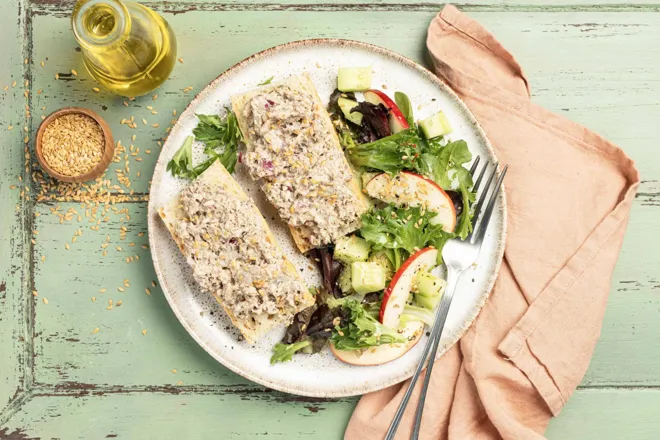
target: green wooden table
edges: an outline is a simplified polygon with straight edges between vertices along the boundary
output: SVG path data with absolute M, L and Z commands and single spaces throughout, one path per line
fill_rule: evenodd
M 177 32 L 182 61 L 155 100 L 151 95 L 128 102 L 92 87 L 96 86 L 86 73 L 67 21 L 74 0 L 1 0 L 0 13 L 0 439 L 192 438 L 340 438 L 357 399 L 323 400 L 297 397 L 268 390 L 228 371 L 197 346 L 174 317 L 158 287 L 146 243 L 146 206 L 150 176 L 174 110 L 180 112 L 200 89 L 232 64 L 259 50 L 287 41 L 315 37 L 339 37 L 366 41 L 389 48 L 425 64 L 424 42 L 428 23 L 442 5 L 411 0 L 339 0 L 332 2 L 293 0 L 202 0 L 148 1 L 149 5 L 162 12 Z M 485 25 L 517 56 L 530 78 L 534 101 L 591 128 L 620 145 L 635 160 L 644 176 L 616 271 L 601 338 L 586 377 L 560 416 L 551 422 L 547 434 L 550 439 L 653 439 L 660 438 L 660 182 L 660 3 L 638 0 L 629 6 L 613 0 L 593 4 L 586 0 L 539 0 L 530 5 L 525 0 L 466 0 L 460 8 Z M 71 104 L 90 107 L 104 116 L 123 145 L 139 147 L 138 154 L 128 153 L 132 184 L 129 189 L 114 181 L 125 194 L 106 212 L 90 213 L 77 195 L 67 195 L 30 179 L 32 138 L 43 114 Z M 134 116 L 139 128 L 131 129 L 120 121 Z M 107 173 L 116 180 L 115 168 L 124 168 L 124 158 Z

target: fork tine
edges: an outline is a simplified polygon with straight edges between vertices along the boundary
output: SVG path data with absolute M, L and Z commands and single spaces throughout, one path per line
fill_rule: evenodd
M 474 176 L 475 172 L 480 161 L 480 156 L 477 156 L 469 171 L 472 176 Z
M 485 236 L 486 231 L 492 214 L 497 197 L 502 185 L 505 176 L 508 169 L 508 164 L 503 169 L 498 179 L 492 192 L 481 221 L 479 227 L 479 229 L 476 233 L 476 238 L 475 243 L 481 242 Z
M 487 164 L 485 164 L 479 175 L 477 179 L 474 183 L 472 191 L 476 193 L 478 190 L 481 182 L 488 167 Z
M 476 225 L 479 218 L 480 213 L 484 203 L 488 195 L 492 181 L 497 171 L 497 163 L 496 163 L 492 173 L 490 175 L 485 184 L 485 186 L 475 208 L 472 220 L 472 224 L 473 230 L 476 229 Z M 481 174 L 478 179 L 477 183 L 480 183 L 482 177 L 487 167 L 484 167 Z M 478 187 L 476 183 L 473 191 L 477 191 Z

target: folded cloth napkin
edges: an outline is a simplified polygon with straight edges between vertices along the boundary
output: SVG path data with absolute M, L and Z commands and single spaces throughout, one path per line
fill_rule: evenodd
M 487 134 L 501 163 L 510 165 L 505 184 L 508 207 L 508 236 L 504 260 L 491 297 L 463 339 L 439 360 L 432 373 L 420 437 L 424 439 L 541 439 L 551 417 L 557 415 L 585 374 L 601 329 L 610 283 L 639 179 L 634 163 L 618 147 L 585 128 L 531 103 L 529 85 L 519 64 L 486 29 L 448 4 L 429 26 L 427 44 L 436 74 L 462 98 Z M 407 382 L 362 397 L 344 434 L 347 440 L 382 439 L 409 383 Z M 405 439 L 410 436 L 420 381 L 398 430 L 398 438 Z

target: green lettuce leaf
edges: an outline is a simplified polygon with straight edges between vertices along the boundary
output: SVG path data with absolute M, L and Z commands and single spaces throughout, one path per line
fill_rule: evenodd
M 354 299 L 347 298 L 342 301 L 342 306 L 348 316 L 339 324 L 335 326 L 330 342 L 337 348 L 343 350 L 356 350 L 386 344 L 401 342 L 405 342 L 407 340 L 395 330 L 383 325 L 374 318 L 371 314 L 367 313 L 362 305 Z
M 270 365 L 274 364 L 278 362 L 284 362 L 291 361 L 294 354 L 297 352 L 310 345 L 310 339 L 306 339 L 301 341 L 291 344 L 278 343 L 274 346 L 272 355 L 270 361 Z
M 419 151 L 418 147 L 420 140 L 416 130 L 408 129 L 370 143 L 354 145 L 346 149 L 350 160 L 355 166 L 379 170 L 392 174 L 409 169 L 416 169 L 419 158 Z
M 413 207 L 399 208 L 392 205 L 388 205 L 383 208 L 374 210 L 363 215 L 360 233 L 363 238 L 372 245 L 372 250 L 391 249 L 395 252 L 391 259 L 396 268 L 411 254 L 425 247 L 432 245 L 438 249 L 442 249 L 442 247 L 447 240 L 454 236 L 442 230 L 442 225 L 429 223 L 431 219 L 437 215 L 433 212 L 423 211 L 420 206 Z
M 415 123 L 413 113 L 412 105 L 410 100 L 406 94 L 402 92 L 397 91 L 395 94 L 395 102 L 397 106 L 403 114 L 407 121 L 410 127 L 415 127 Z

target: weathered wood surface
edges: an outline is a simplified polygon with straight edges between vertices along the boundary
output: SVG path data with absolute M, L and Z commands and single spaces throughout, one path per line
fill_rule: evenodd
M 122 438 L 250 438 L 262 436 L 340 438 L 356 399 L 320 401 L 270 392 L 224 369 L 199 348 L 177 322 L 158 288 L 150 284 L 155 278 L 146 245 L 145 209 L 150 177 L 173 110 L 182 111 L 195 93 L 221 72 L 251 53 L 294 39 L 317 37 L 351 38 L 386 46 L 424 64 L 424 31 L 439 5 L 421 2 L 392 2 L 382 9 L 379 2 L 297 3 L 293 0 L 277 3 L 217 1 L 149 2 L 165 13 L 178 35 L 180 56 L 185 59 L 154 101 L 151 96 L 123 104 L 123 99 L 92 91 L 93 81 L 86 75 L 68 25 L 70 1 L 40 0 L 29 5 L 14 0 L 0 2 L 0 60 L 0 192 L 0 409 L 0 438 L 102 438 L 112 434 Z M 632 6 L 603 1 L 599 7 L 584 1 L 534 3 L 476 0 L 463 8 L 488 28 L 517 56 L 530 79 L 535 101 L 593 129 L 618 143 L 636 160 L 644 178 L 615 275 L 601 339 L 586 377 L 563 413 L 551 423 L 547 436 L 558 439 L 653 439 L 660 430 L 654 411 L 660 404 L 660 298 L 659 252 L 660 134 L 656 128 L 660 115 L 660 16 L 657 3 L 639 2 Z M 78 202 L 57 201 L 56 191 L 48 191 L 35 203 L 41 184 L 32 183 L 29 202 L 20 196 L 19 174 L 24 174 L 23 125 L 30 126 L 30 137 L 45 114 L 65 105 L 84 105 L 100 112 L 125 146 L 136 145 L 140 153 L 129 157 L 132 186 L 126 189 L 127 200 L 103 215 L 96 231 Z M 135 131 L 119 122 L 132 115 L 139 124 Z M 60 215 L 74 208 L 71 219 L 60 223 Z M 108 175 L 114 178 L 123 161 L 112 166 Z M 28 100 L 23 96 L 25 78 L 30 80 Z M 26 119 L 24 104 L 29 103 L 33 115 Z M 110 235 L 106 257 L 102 245 Z

